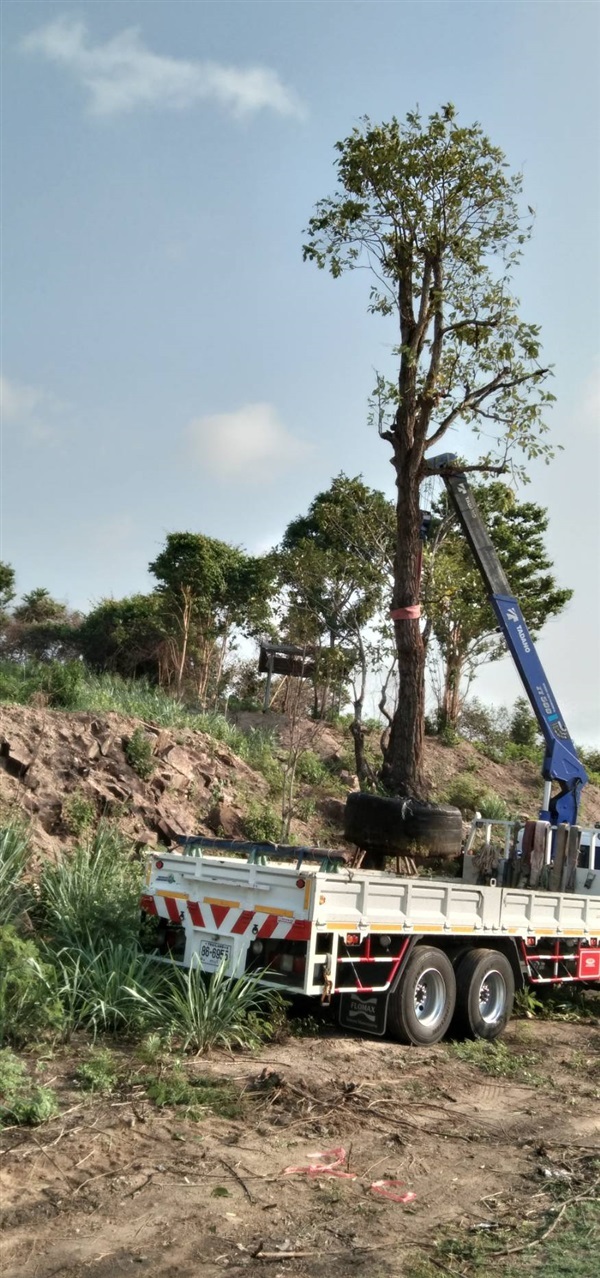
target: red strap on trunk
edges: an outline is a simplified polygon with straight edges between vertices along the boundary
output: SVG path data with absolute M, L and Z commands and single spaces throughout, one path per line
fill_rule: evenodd
M 390 618 L 395 621 L 398 620 L 410 620 L 419 619 L 421 615 L 421 607 L 419 603 L 402 608 L 395 609 L 390 612 Z

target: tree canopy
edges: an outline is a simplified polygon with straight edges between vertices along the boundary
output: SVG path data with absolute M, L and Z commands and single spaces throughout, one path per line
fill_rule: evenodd
M 468 681 L 482 663 L 497 659 L 505 654 L 506 647 L 470 549 L 454 515 L 449 515 L 445 494 L 433 508 L 432 539 L 424 556 L 423 610 L 433 633 L 441 659 L 442 675 L 439 699 L 441 724 L 453 727 L 457 725 L 464 692 L 464 679 Z M 536 637 L 546 620 L 560 613 L 572 596 L 572 590 L 558 586 L 545 545 L 549 514 L 544 507 L 529 501 L 518 501 L 510 487 L 501 481 L 473 485 L 473 492 L 512 590 L 517 598 L 532 636 Z

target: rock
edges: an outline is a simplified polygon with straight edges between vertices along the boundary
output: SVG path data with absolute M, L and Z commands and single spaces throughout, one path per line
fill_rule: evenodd
M 221 835 L 226 838 L 244 838 L 244 830 L 241 815 L 228 801 L 218 801 L 210 810 L 205 819 L 207 827 L 217 836 Z
M 317 807 L 319 812 L 327 819 L 342 826 L 344 825 L 345 801 L 334 797 L 325 797 L 318 802 Z
M 355 791 L 360 789 L 359 779 L 358 779 L 357 775 L 346 770 L 342 770 L 339 774 L 339 781 L 350 790 Z
M 164 759 L 175 771 L 179 773 L 189 781 L 193 781 L 195 770 L 194 766 L 187 753 L 180 746 L 174 745 L 164 753 Z

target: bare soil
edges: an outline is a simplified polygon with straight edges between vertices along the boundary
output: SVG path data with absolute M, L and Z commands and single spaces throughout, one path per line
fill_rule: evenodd
M 37 1063 L 39 1078 L 58 1092 L 62 1116 L 39 1128 L 5 1130 L 1 1162 L 2 1228 L 0 1239 L 3 1278 L 114 1278 L 137 1271 L 161 1278 L 221 1278 L 225 1274 L 287 1278 L 401 1278 L 412 1274 L 417 1258 L 435 1256 L 435 1240 L 447 1227 L 494 1228 L 511 1212 L 543 1212 L 553 1175 L 572 1176 L 583 1159 L 600 1155 L 600 1029 L 598 1025 L 537 1022 L 514 1022 L 503 1040 L 518 1071 L 509 1077 L 489 1077 L 477 1065 L 459 1060 L 451 1044 L 416 1050 L 385 1041 L 354 1038 L 333 1028 L 316 1037 L 290 1039 L 254 1054 L 218 1054 L 186 1064 L 187 1071 L 233 1080 L 242 1093 L 244 1117 L 233 1120 L 209 1113 L 194 1120 L 175 1107 L 158 1109 L 145 1097 L 142 1066 L 132 1051 L 114 1049 L 129 1079 L 108 1099 L 93 1098 L 74 1087 L 73 1073 L 87 1046 L 81 1043 Z M 309 1165 L 315 1154 L 342 1146 L 354 1180 L 284 1173 L 289 1165 Z M 416 1199 L 405 1205 L 376 1196 L 371 1184 L 385 1180 L 401 1180 Z

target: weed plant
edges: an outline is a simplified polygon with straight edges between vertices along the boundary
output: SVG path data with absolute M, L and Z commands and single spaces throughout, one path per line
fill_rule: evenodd
M 118 1069 L 112 1052 L 106 1048 L 91 1048 L 86 1060 L 80 1063 L 75 1074 L 75 1081 L 81 1088 L 94 1094 L 109 1095 L 114 1091 L 118 1081 Z
M 0 928 L 0 1046 L 10 1042 L 18 1047 L 48 1031 L 58 1032 L 62 1029 L 64 1022 L 63 1008 L 59 997 L 53 966 L 43 961 L 39 949 L 31 939 L 22 939 L 11 924 Z
M 23 1063 L 8 1049 L 2 1049 L 0 1053 L 0 1128 L 15 1125 L 37 1125 L 50 1119 L 58 1113 L 58 1105 L 55 1095 L 50 1089 L 34 1085 Z
M 125 754 L 129 764 L 141 779 L 148 781 L 154 770 L 155 764 L 151 740 L 141 728 L 137 727 L 125 745 Z

